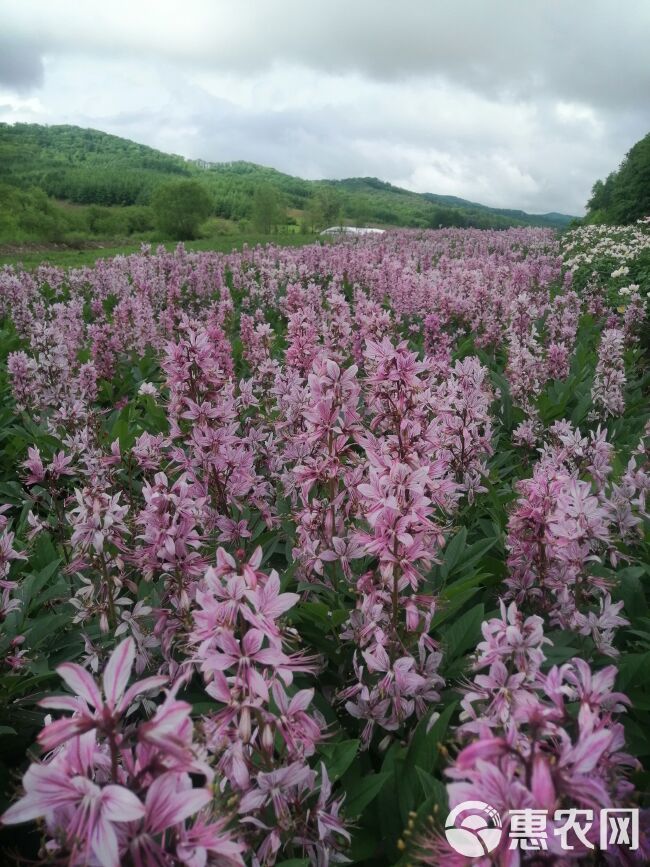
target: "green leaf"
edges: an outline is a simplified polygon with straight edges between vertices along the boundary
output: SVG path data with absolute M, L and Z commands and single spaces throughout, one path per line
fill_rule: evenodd
M 481 625 L 484 619 L 485 606 L 481 603 L 473 607 L 445 630 L 443 638 L 445 649 L 445 661 L 452 661 L 470 649 L 475 647 L 480 637 L 481 631 Z
M 214 713 L 215 709 L 215 702 L 211 701 L 190 701 L 192 708 L 192 714 L 195 716 L 200 716 L 211 713 Z M 189 697 L 184 697 L 186 701 Z
M 626 692 L 628 687 L 634 683 L 645 682 L 644 674 L 647 670 L 650 663 L 650 652 L 639 654 L 629 654 L 622 656 L 618 662 L 618 668 L 617 689 Z
M 419 768 L 427 773 L 432 773 L 436 768 L 440 755 L 439 746 L 445 739 L 451 717 L 458 703 L 454 701 L 446 706 L 440 716 L 431 725 L 431 714 L 426 715 L 419 722 L 403 761 L 397 766 L 398 805 L 403 825 L 408 821 L 408 814 L 421 802 L 421 795 L 418 784 L 419 780 L 417 772 Z
M 571 415 L 571 422 L 576 426 L 581 424 L 584 420 L 593 403 L 591 392 L 587 391 L 578 401 L 574 410 Z
M 560 665 L 572 658 L 580 654 L 579 649 L 570 645 L 562 646 L 551 645 L 546 647 L 544 652 L 549 663 L 553 665 Z
M 334 781 L 340 779 L 353 762 L 358 753 L 360 743 L 358 739 L 352 739 L 333 743 L 323 744 L 319 747 L 319 752 L 324 755 L 326 767 L 331 780 Z
M 446 548 L 445 553 L 444 560 L 441 567 L 441 576 L 446 579 L 460 559 L 462 553 L 466 545 L 467 537 L 467 531 L 466 527 L 462 527 L 454 537 Z
M 110 438 L 112 443 L 118 438 L 122 452 L 132 445 L 134 438 L 129 429 L 129 425 L 131 408 L 131 404 L 126 404 L 119 413 L 110 431 Z
M 353 829 L 352 834 L 352 839 L 350 847 L 345 853 L 354 863 L 359 862 L 364 862 L 373 863 L 372 859 L 375 854 L 379 854 L 380 841 L 378 835 L 378 830 L 375 825 L 371 828 L 362 827 Z
M 434 776 L 417 765 L 415 769 L 418 780 L 426 798 L 432 797 L 436 792 L 436 782 L 437 782 Z
M 24 607 L 28 610 L 33 599 L 38 595 L 49 579 L 57 570 L 61 562 L 61 558 L 57 558 L 47 565 L 37 573 L 31 575 L 24 579 L 20 587 L 20 594 L 22 597 Z
M 33 548 L 33 552 L 30 557 L 30 563 L 37 572 L 44 569 L 54 562 L 60 563 L 60 558 L 58 558 L 57 553 L 51 538 L 48 533 L 43 532 L 38 534 L 35 539 Z
M 645 574 L 645 569 L 641 567 L 635 567 L 622 570 L 617 574 L 620 582 L 619 587 L 619 592 L 624 604 L 624 613 L 636 620 L 636 618 L 645 616 L 648 612 L 648 606 L 641 579 Z
M 449 594 L 445 591 L 442 595 L 442 602 L 441 609 L 434 617 L 432 621 L 432 631 L 437 630 L 441 625 L 452 617 L 458 611 L 478 592 L 479 588 L 473 585 L 482 583 L 488 576 L 485 574 L 478 573 L 477 580 L 468 579 L 466 584 L 465 581 L 455 583 L 464 585 L 458 587 L 453 594 Z M 448 598 L 449 602 L 445 604 Z
M 419 722 L 407 751 L 404 763 L 404 772 L 408 774 L 418 767 L 431 773 L 437 765 L 439 757 L 438 745 L 444 742 L 451 718 L 457 706 L 457 702 L 453 702 L 445 707 L 436 720 L 431 725 L 431 715 L 427 714 Z
M 466 594 L 467 591 L 478 587 L 486 578 L 490 577 L 487 572 L 476 571 L 470 576 L 466 577 L 462 577 L 445 587 L 441 595 L 443 600 L 456 603 L 458 599 L 462 597 L 465 602 L 468 597 Z
M 498 538 L 490 538 L 485 540 L 480 540 L 465 549 L 458 564 L 461 569 L 462 573 L 466 573 L 468 570 L 472 569 L 497 542 Z
M 347 816 L 353 817 L 361 815 L 363 811 L 374 799 L 380 792 L 387 780 L 393 776 L 390 772 L 381 772 L 363 778 L 357 783 L 350 787 L 346 794 L 346 798 L 343 808 Z
M 60 614 L 47 614 L 28 621 L 27 624 L 27 636 L 29 640 L 29 646 L 33 648 L 38 646 L 41 642 L 51 638 L 56 635 L 58 630 L 69 625 L 70 621 L 70 613 L 62 613 Z M 82 650 L 82 640 L 80 632 L 79 635 L 79 650 Z
M 646 756 L 650 755 L 650 740 L 647 735 L 647 726 L 641 726 L 634 720 L 630 718 L 625 718 L 623 722 L 625 731 L 625 736 L 626 748 L 636 757 Z
M 502 413 L 502 419 L 503 425 L 506 431 L 511 430 L 513 425 L 512 410 L 512 400 L 508 381 L 502 374 L 492 369 L 490 373 L 492 380 L 498 388 L 500 392 Z
M 417 806 L 414 824 L 416 831 L 410 839 L 417 839 L 419 830 L 425 831 L 427 835 L 431 832 L 430 822 L 433 815 L 441 821 L 448 813 L 448 806 L 447 789 L 443 782 L 431 776 L 427 784 L 431 789 L 431 794 Z M 400 859 L 393 861 L 394 867 L 412 867 L 414 860 L 414 852 L 412 848 L 408 847 Z
M 396 856 L 395 842 L 404 828 L 400 813 L 399 802 L 399 796 L 396 783 L 406 750 L 397 742 L 393 742 L 386 752 L 380 773 L 388 773 L 393 779 L 390 784 L 382 789 L 377 800 L 376 809 L 379 820 L 379 829 L 385 852 L 386 859 Z

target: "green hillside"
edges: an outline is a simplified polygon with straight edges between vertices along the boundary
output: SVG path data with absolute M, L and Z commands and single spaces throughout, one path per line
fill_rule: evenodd
M 650 216 L 650 132 L 645 137 L 636 143 L 626 155 L 618 169 L 610 173 L 605 181 L 599 180 L 593 185 L 591 197 L 587 206 L 586 223 L 605 223 L 628 224 Z
M 530 215 L 518 210 L 496 209 L 452 196 L 414 193 L 374 178 L 308 181 L 248 162 L 211 163 L 200 160 L 188 160 L 103 132 L 66 125 L 0 124 L 0 242 L 63 241 L 71 235 L 110 238 L 147 236 L 156 231 L 155 192 L 168 183 L 185 179 L 198 181 L 210 196 L 212 216 L 201 232 L 232 231 L 250 225 L 260 231 L 280 230 L 292 226 L 311 232 L 334 222 L 406 227 L 471 226 L 496 229 L 518 224 L 565 228 L 572 218 L 561 214 Z
M 44 126 L 33 124 L 0 124 L 0 181 L 22 187 L 38 187 L 53 197 L 83 204 L 118 205 L 144 204 L 148 202 L 152 191 L 161 180 L 191 175 L 192 170 L 182 157 L 165 154 L 152 148 L 103 132 L 71 126 Z

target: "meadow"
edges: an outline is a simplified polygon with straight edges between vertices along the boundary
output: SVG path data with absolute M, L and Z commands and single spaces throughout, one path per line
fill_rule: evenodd
M 0 267 L 0 624 L 0 770 L 2 862 L 141 867 L 225 865 L 498 865 L 641 864 L 649 862 L 650 683 L 649 368 L 650 222 L 625 227 L 587 226 L 561 236 L 545 228 L 404 230 L 328 244 L 246 246 L 229 252 L 154 247 L 91 262 Z M 515 830 L 511 810 L 541 810 L 540 848 L 511 847 L 505 835 L 492 852 L 472 861 L 452 848 L 443 831 L 448 810 L 467 800 L 482 800 L 499 811 L 505 830 Z M 600 852 L 599 810 L 640 808 L 638 849 L 617 842 Z M 559 833 L 571 808 L 595 813 L 587 831 Z
M 76 268 L 93 265 L 97 260 L 139 253 L 144 243 L 160 252 L 172 252 L 177 245 L 176 241 L 150 242 L 141 240 L 130 243 L 98 242 L 94 245 L 84 246 L 76 249 L 64 244 L 6 245 L 0 248 L 0 266 L 7 265 L 15 266 L 22 270 L 32 270 L 44 263 L 65 268 Z M 234 235 L 225 235 L 183 242 L 183 249 L 192 252 L 215 252 L 228 253 L 247 247 L 278 243 L 278 235 L 268 235 L 247 232 Z M 282 246 L 297 246 L 318 242 L 313 234 L 291 233 L 287 232 L 280 240 Z

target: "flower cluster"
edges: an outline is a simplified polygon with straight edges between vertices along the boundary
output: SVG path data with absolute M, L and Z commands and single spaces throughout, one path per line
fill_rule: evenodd
M 607 555 L 615 559 L 614 538 L 614 511 L 604 491 L 595 490 L 593 480 L 582 480 L 571 466 L 576 464 L 592 471 L 597 479 L 599 471 L 607 473 L 612 469 L 606 464 L 610 449 L 601 434 L 583 438 L 566 424 L 558 424 L 555 429 L 558 445 L 547 450 L 534 468 L 532 477 L 517 483 L 519 498 L 509 518 L 507 598 L 515 600 L 518 605 L 547 615 L 552 624 L 590 636 L 600 651 L 613 656 L 618 655 L 612 643 L 617 628 L 629 622 L 621 616 L 622 602 L 612 603 L 609 582 L 593 567 Z
M 572 808 L 596 810 L 628 804 L 633 788 L 627 778 L 638 762 L 623 751 L 623 727 L 618 718 L 630 703 L 626 696 L 613 690 L 617 669 L 611 665 L 596 673 L 579 657 L 543 672 L 546 645 L 552 644 L 544 635 L 543 620 L 536 616 L 525 618 L 513 603 L 501 605 L 500 616 L 483 624 L 483 640 L 478 646 L 474 680 L 464 692 L 460 725 L 457 734 L 463 745 L 447 772 L 450 809 L 466 801 L 485 801 L 498 811 L 508 832 L 511 810 L 531 809 L 544 810 L 542 834 L 548 856 L 560 859 L 567 855 L 563 840 L 568 840 L 574 858 L 588 854 L 600 838 L 597 821 L 585 836 L 571 832 L 567 838 L 555 833 L 564 822 L 555 818 L 556 811 Z M 467 861 L 438 837 L 422 841 L 422 863 L 464 865 Z M 508 865 L 515 856 L 509 846 L 506 832 L 493 856 L 478 863 Z
M 349 835 L 339 815 L 340 801 L 330 797 L 330 784 L 324 765 L 318 774 L 306 763 L 324 736 L 324 719 L 311 710 L 314 688 L 296 689 L 295 675 L 315 672 L 316 660 L 290 648 L 295 641 L 289 629 L 279 620 L 300 598 L 294 593 L 281 593 L 278 573 L 260 571 L 262 552 L 259 547 L 249 560 L 236 560 L 222 548 L 217 549 L 217 566 L 209 568 L 197 589 L 190 643 L 195 646 L 194 659 L 205 679 L 205 691 L 221 707 L 204 719 L 207 751 L 218 759 L 217 767 L 222 775 L 222 791 L 236 795 L 244 836 L 249 828 L 259 864 L 273 864 L 281 851 L 303 850 L 313 858 L 312 863 L 326 864 L 337 859 L 337 851 Z
M 628 707 L 633 750 L 642 756 L 647 700 L 642 683 L 627 689 L 637 708 L 616 692 L 610 657 L 642 668 L 648 645 L 646 576 L 650 432 L 643 402 L 648 225 L 623 229 L 588 227 L 562 237 L 540 229 L 399 231 L 301 247 L 257 246 L 230 253 L 151 250 L 98 262 L 93 268 L 0 268 L 0 309 L 9 339 L 6 404 L 0 417 L 2 506 L 0 510 L 0 729 L 15 753 L 12 772 L 25 773 L 25 747 L 39 722 L 36 689 L 48 689 L 51 659 L 73 693 L 44 703 L 64 716 L 44 722 L 40 759 L 29 764 L 18 801 L 4 814 L 4 824 L 41 819 L 42 850 L 30 833 L 26 857 L 63 864 L 214 867 L 230 864 L 265 867 L 288 861 L 396 863 L 399 824 L 419 795 L 440 794 L 444 770 L 439 761 L 430 780 L 422 765 L 434 766 L 434 739 L 456 738 L 461 748 L 448 773 L 452 803 L 470 791 L 503 809 L 567 807 L 574 794 L 584 806 L 629 804 L 630 785 L 619 714 Z M 475 663 L 459 709 L 443 702 Z M 479 624 L 502 596 L 501 618 L 488 615 L 475 655 Z M 132 668 L 143 681 L 128 688 Z
M 228 813 L 215 820 L 213 804 L 215 797 L 214 776 L 193 739 L 190 704 L 177 700 L 171 689 L 150 719 L 140 720 L 132 713 L 135 701 L 167 684 L 165 676 L 152 676 L 127 687 L 135 657 L 134 641 L 128 637 L 115 648 L 106 665 L 100 686 L 82 666 L 66 662 L 56 670 L 74 694 L 44 699 L 40 705 L 49 709 L 69 711 L 72 715 L 46 724 L 37 740 L 46 753 L 45 761 L 32 763 L 23 777 L 24 795 L 2 815 L 1 822 L 8 825 L 43 818 L 47 831 L 46 853 L 69 864 L 115 867 L 128 862 L 146 867 L 168 863 L 197 867 L 217 858 L 222 865 L 241 865 L 245 848 L 228 828 Z M 203 778 L 203 785 L 195 786 L 195 777 Z
M 625 337 L 623 332 L 617 328 L 608 328 L 603 333 L 599 345 L 598 358 L 591 395 L 594 408 L 593 412 L 597 416 L 619 416 L 625 411 L 623 392 L 625 384 L 625 371 L 623 359 L 624 341 Z
M 441 656 L 428 631 L 435 611 L 435 598 L 421 591 L 425 572 L 430 568 L 443 541 L 443 528 L 434 518 L 436 510 L 442 512 L 454 509 L 459 487 L 453 479 L 452 456 L 449 446 L 437 459 L 432 438 L 437 436 L 432 417 L 430 384 L 421 376 L 427 368 L 403 343 L 395 348 L 386 337 L 381 343 L 369 342 L 366 354 L 370 405 L 373 410 L 372 430 L 360 438 L 368 467 L 367 480 L 358 486 L 360 505 L 369 525 L 367 530 L 359 530 L 354 537 L 360 555 L 375 558 L 378 568 L 361 575 L 356 581 L 357 605 L 340 637 L 354 642 L 354 683 L 339 694 L 348 712 L 365 722 L 362 738 L 368 746 L 376 724 L 388 732 L 397 732 L 412 715 L 419 718 L 436 698 L 442 681 L 437 671 Z M 451 425 L 443 419 L 441 423 L 448 431 Z

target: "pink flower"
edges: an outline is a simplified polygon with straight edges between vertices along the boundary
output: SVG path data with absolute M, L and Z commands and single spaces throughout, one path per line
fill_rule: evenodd
M 59 770 L 56 763 L 41 765 L 31 765 L 23 779 L 25 795 L 5 812 L 1 819 L 4 824 L 15 824 L 43 817 L 52 821 L 56 815 L 65 815 L 65 834 L 75 858 L 87 862 L 91 856 L 102 867 L 119 867 L 118 833 L 115 824 L 136 821 L 145 815 L 145 807 L 135 795 L 120 785 L 108 785 L 102 788 L 83 776 L 70 777 L 65 771 Z
M 105 732 L 113 731 L 121 718 L 138 695 L 153 689 L 158 689 L 168 681 L 165 676 L 153 676 L 133 684 L 127 691 L 127 686 L 135 658 L 135 642 L 129 637 L 120 643 L 113 652 L 107 664 L 102 678 L 103 696 L 93 677 L 79 665 L 72 663 L 64 663 L 55 670 L 76 695 L 75 697 L 61 696 L 42 699 L 41 706 L 51 709 L 72 711 L 74 715 L 49 723 L 39 735 L 38 741 L 44 749 L 51 750 L 73 737 L 96 728 Z
M 36 447 L 28 447 L 28 459 L 22 464 L 30 471 L 25 481 L 26 485 L 33 485 L 41 483 L 45 478 L 45 471 L 40 454 L 40 450 Z
M 184 826 L 180 829 L 176 853 L 182 864 L 188 867 L 205 867 L 210 863 L 214 863 L 223 867 L 243 867 L 244 863 L 242 855 L 247 849 L 245 844 L 233 840 L 226 828 L 226 820 L 212 821 L 200 816 L 190 827 Z
M 193 826 L 186 826 L 186 820 L 195 815 L 213 799 L 210 790 L 203 788 L 193 789 L 190 777 L 186 774 L 169 772 L 157 777 L 148 789 L 145 801 L 145 812 L 143 828 L 134 834 L 129 846 L 129 853 L 134 863 L 146 867 L 154 867 L 168 862 L 170 856 L 169 844 L 177 838 L 176 853 L 182 864 L 203 867 L 207 862 L 207 850 L 222 857 L 224 864 L 243 864 L 240 854 L 246 847 L 232 840 L 227 833 L 222 833 L 225 821 L 212 824 L 212 834 L 199 817 Z
M 13 561 L 27 559 L 26 555 L 21 552 L 15 550 L 13 546 L 15 537 L 14 533 L 5 529 L 0 532 L 0 587 L 7 589 L 14 589 L 16 586 L 15 582 L 7 580 L 8 575 Z
M 280 820 L 289 815 L 289 800 L 292 794 L 292 790 L 298 787 L 308 786 L 314 780 L 314 772 L 307 766 L 298 761 L 293 764 L 275 771 L 259 773 L 256 778 L 256 787 L 244 795 L 239 805 L 239 812 L 243 814 L 256 810 L 268 804 L 272 805 L 276 817 Z
M 169 766 L 185 770 L 197 770 L 210 778 L 212 774 L 206 767 L 195 762 L 193 754 L 193 726 L 190 714 L 192 710 L 191 704 L 175 699 L 175 689 L 171 689 L 168 693 L 163 703 L 157 707 L 154 716 L 140 725 L 138 731 L 138 737 L 141 742 L 156 747 L 164 753 Z
M 242 607 L 242 613 L 246 620 L 272 640 L 276 642 L 281 636 L 276 621 L 299 601 L 299 594 L 293 593 L 280 593 L 280 580 L 277 572 L 272 570 L 263 585 L 259 585 L 254 589 L 246 590 L 245 594 L 253 609 Z
M 281 684 L 277 683 L 272 686 L 273 698 L 278 708 L 277 728 L 284 740 L 291 755 L 309 756 L 313 754 L 316 744 L 322 739 L 321 727 L 308 712 L 312 704 L 314 693 L 313 689 L 299 690 L 289 699 Z
M 280 650 L 271 647 L 263 648 L 265 636 L 260 629 L 250 629 L 243 637 L 240 642 L 226 631 L 216 637 L 216 644 L 221 649 L 210 654 L 202 665 L 204 671 L 222 672 L 232 668 L 236 669 L 238 677 L 252 693 L 268 702 L 269 694 L 267 682 L 257 666 L 272 667 L 291 681 L 291 660 Z

